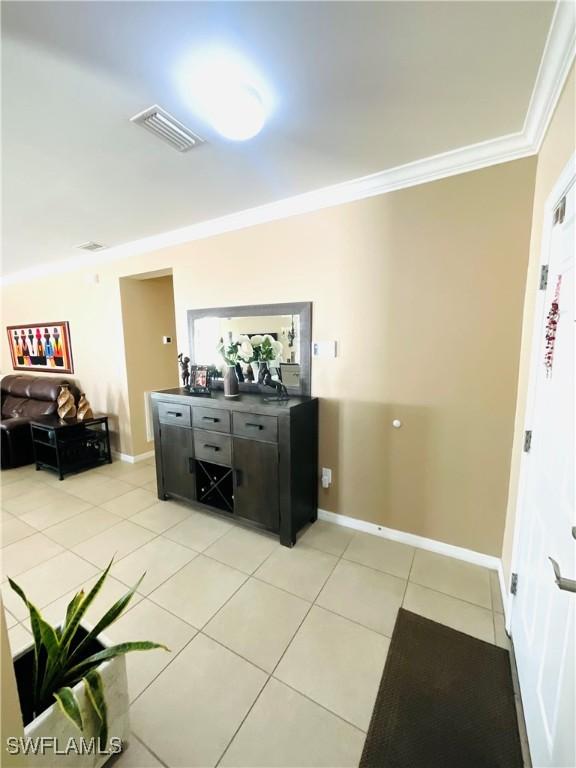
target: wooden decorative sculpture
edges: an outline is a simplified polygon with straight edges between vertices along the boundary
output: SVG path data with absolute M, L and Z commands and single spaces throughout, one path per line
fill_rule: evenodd
M 76 408 L 73 394 L 70 392 L 68 384 L 62 384 L 57 400 L 58 406 L 57 412 L 61 420 L 71 419 L 76 416 Z
M 91 406 L 84 393 L 81 393 L 78 405 L 77 419 L 81 421 L 83 420 L 92 419 L 94 416 Z

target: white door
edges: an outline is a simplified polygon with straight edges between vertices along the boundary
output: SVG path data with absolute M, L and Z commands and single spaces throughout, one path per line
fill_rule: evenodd
M 548 207 L 543 244 L 543 263 L 548 265 L 547 288 L 541 291 L 536 321 L 526 428 L 532 431 L 530 449 L 523 456 L 514 570 L 518 575 L 517 595 L 512 602 L 511 631 L 517 663 L 531 755 L 535 768 L 576 767 L 575 653 L 575 622 L 576 593 L 559 589 L 550 557 L 557 561 L 564 577 L 576 580 L 576 554 L 574 496 L 574 405 L 575 389 L 574 366 L 574 331 L 575 189 L 573 175 L 564 185 L 565 195 Z

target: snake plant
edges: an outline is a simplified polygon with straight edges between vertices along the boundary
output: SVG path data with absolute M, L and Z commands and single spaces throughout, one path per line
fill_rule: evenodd
M 34 640 L 34 653 L 32 702 L 33 718 L 52 704 L 55 699 L 64 714 L 83 732 L 84 726 L 81 711 L 73 689 L 78 682 L 83 679 L 87 698 L 97 718 L 100 743 L 104 749 L 108 739 L 107 710 L 102 681 L 97 668 L 102 662 L 132 651 L 139 651 L 160 648 L 167 650 L 166 646 L 148 641 L 126 642 L 111 646 L 93 653 L 94 643 L 100 634 L 118 618 L 129 604 L 145 573 L 134 586 L 110 608 L 91 630 L 82 636 L 79 630 L 81 620 L 100 591 L 112 564 L 112 560 L 87 595 L 82 589 L 76 594 L 68 605 L 64 622 L 55 628 L 47 622 L 36 607 L 29 601 L 24 592 L 13 580 L 9 579 L 10 586 L 17 593 L 27 606 Z

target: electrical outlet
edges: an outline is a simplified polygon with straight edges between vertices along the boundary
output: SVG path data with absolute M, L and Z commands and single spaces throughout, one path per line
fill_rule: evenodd
M 332 470 L 329 468 L 322 468 L 321 479 L 321 483 L 323 488 L 329 488 L 332 482 Z

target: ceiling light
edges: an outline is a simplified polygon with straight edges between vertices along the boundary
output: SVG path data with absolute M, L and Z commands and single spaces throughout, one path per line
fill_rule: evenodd
M 238 53 L 222 48 L 214 48 L 197 53 L 191 57 L 181 69 L 181 86 L 183 93 L 193 110 L 225 138 L 237 141 L 244 141 L 257 135 L 262 129 L 272 107 L 272 98 L 267 85 L 251 64 Z
M 224 137 L 233 140 L 241 141 L 249 139 L 255 136 L 262 130 L 266 117 L 266 111 L 260 95 L 255 89 L 248 85 L 237 84 L 226 89 L 222 88 L 216 97 L 211 99 L 209 109 L 210 121 L 215 129 Z

